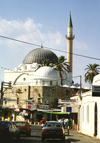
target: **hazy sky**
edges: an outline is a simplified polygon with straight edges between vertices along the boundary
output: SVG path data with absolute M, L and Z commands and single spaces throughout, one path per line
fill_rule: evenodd
M 0 35 L 5 36 L 24 41 L 39 45 L 42 43 L 43 46 L 59 50 L 67 51 L 67 41 L 65 37 L 67 34 L 67 29 L 70 11 L 71 11 L 73 26 L 73 33 L 75 36 L 73 43 L 73 53 L 87 56 L 95 58 L 100 59 L 100 0 L 10 0 L 8 1 L 4 0 L 0 0 Z M 0 81 L 4 80 L 4 70 L 3 68 L 12 70 L 16 67 L 23 62 L 23 60 L 28 52 L 39 47 L 34 46 L 26 44 L 16 42 L 6 39 L 0 37 Z M 82 87 L 90 86 L 84 82 L 84 77 L 86 65 L 95 63 L 100 64 L 100 60 L 96 60 L 79 56 L 73 55 L 73 77 L 76 76 L 82 75 Z M 58 56 L 65 55 L 63 56 L 67 57 L 67 53 L 54 51 Z M 74 81 L 79 83 L 80 81 L 79 77 L 74 79 Z

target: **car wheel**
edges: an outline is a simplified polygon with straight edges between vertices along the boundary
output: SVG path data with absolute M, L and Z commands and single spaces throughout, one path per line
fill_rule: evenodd
M 65 136 L 62 136 L 64 137 L 60 140 L 65 141 Z
M 25 135 L 29 137 L 31 134 L 30 132 L 29 132 Z
M 44 142 L 44 140 L 46 139 L 42 138 L 42 142 Z
M 17 140 L 20 140 L 20 134 L 17 135 Z
M 30 131 L 28 134 L 29 138 L 31 135 Z
M 13 140 L 13 135 L 11 134 L 9 138 L 10 142 L 14 141 Z

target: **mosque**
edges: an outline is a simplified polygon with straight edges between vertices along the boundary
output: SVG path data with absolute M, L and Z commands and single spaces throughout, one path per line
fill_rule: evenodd
M 36 121 L 41 119 L 41 117 L 45 117 L 45 119 L 50 120 L 50 113 L 49 115 L 45 113 L 44 112 L 44 111 L 49 110 L 51 111 L 51 106 L 52 108 L 53 114 L 56 110 L 58 115 L 58 111 L 60 112 L 59 114 L 61 114 L 61 106 L 59 106 L 59 104 L 63 104 L 67 100 L 76 95 L 76 94 L 80 89 L 80 85 L 79 88 L 73 86 L 72 74 L 73 76 L 73 38 L 74 40 L 73 31 L 73 26 L 71 17 L 71 13 L 69 17 L 68 28 L 68 32 L 66 37 L 67 41 L 67 64 L 69 68 L 69 72 L 66 71 L 67 76 L 64 76 L 62 83 L 61 80 L 58 70 L 57 72 L 53 67 L 45 66 L 41 66 L 41 65 L 45 59 L 49 59 L 53 63 L 57 62 L 58 58 L 56 54 L 53 52 L 49 50 L 42 47 L 40 48 L 35 49 L 29 52 L 25 57 L 22 63 L 17 68 L 16 66 L 14 70 L 5 70 L 4 73 L 4 81 L 6 82 L 10 82 L 12 83 L 12 87 L 10 89 L 6 89 L 5 93 L 4 94 L 5 101 L 3 101 L 3 105 L 2 120 L 10 120 L 11 116 L 13 116 L 13 120 L 17 120 L 18 118 L 22 119 L 20 118 L 24 117 L 19 115 L 23 113 L 30 114 L 32 114 L 32 120 Z M 77 119 L 77 115 L 78 109 L 77 111 L 73 111 L 73 113 L 75 117 L 75 119 Z M 27 119 L 30 119 L 29 115 L 28 117 L 27 115 Z M 66 115 L 66 111 L 64 111 L 65 113 Z M 54 118 L 55 120 L 55 115 Z
M 39 67 L 43 62 L 46 59 L 50 59 L 53 63 L 57 62 L 58 58 L 56 54 L 53 52 L 49 50 L 44 48 L 41 45 L 41 48 L 38 48 L 33 50 L 28 53 L 21 64 L 13 70 L 5 70 L 4 73 L 4 81 L 8 82 L 11 81 L 12 85 L 19 85 L 40 86 L 59 86 L 61 85 L 61 81 L 59 73 L 52 68 L 48 66 L 40 67 L 39 69 Z M 72 56 L 73 50 L 73 38 L 74 40 L 73 31 L 73 27 L 72 23 L 71 14 L 70 14 L 68 26 L 68 35 L 66 36 L 67 42 L 67 64 L 69 67 L 69 72 L 65 73 L 67 74 L 67 78 L 66 75 L 62 82 L 63 85 L 66 85 L 71 86 L 72 84 L 72 77 L 73 55 Z
M 10 120 L 12 116 L 13 117 L 13 121 L 16 120 L 23 120 L 25 119 L 21 117 L 27 116 L 25 117 L 29 120 L 32 117 L 31 120 L 35 123 L 37 120 L 38 122 L 43 118 L 41 117 L 45 117 L 46 120 L 50 120 L 51 110 L 52 108 L 52 116 L 53 120 L 55 120 L 55 116 L 53 116 L 55 114 L 59 115 L 63 114 L 67 115 L 66 107 L 70 106 L 72 110 L 70 114 L 73 124 L 73 129 L 89 136 L 95 137 L 100 139 L 100 111 L 99 113 L 100 105 L 100 74 L 94 77 L 93 84 L 94 89 L 93 91 L 89 90 L 91 89 L 85 90 L 80 94 L 81 95 L 77 94 L 79 90 L 77 87 L 76 90 L 74 85 L 72 90 L 72 86 L 73 64 L 73 38 L 74 40 L 73 31 L 73 26 L 71 16 L 71 14 L 70 14 L 68 26 L 68 32 L 66 37 L 67 41 L 67 64 L 69 67 L 69 72 L 67 72 L 67 78 L 63 78 L 62 86 L 61 84 L 61 80 L 58 71 L 55 71 L 53 67 L 45 66 L 41 67 L 40 65 L 42 64 L 45 59 L 48 59 L 54 63 L 58 60 L 58 58 L 56 54 L 49 50 L 42 47 L 33 50 L 28 53 L 21 64 L 13 70 L 5 70 L 4 73 L 4 81 L 8 82 L 11 81 L 12 85 L 12 89 L 6 89 L 5 91 L 4 98 L 8 97 L 10 99 L 14 99 L 12 103 L 12 101 L 7 102 L 3 101 L 2 114 L 2 120 Z M 71 99 L 77 103 L 73 104 L 75 103 L 68 105 L 66 102 L 65 105 L 63 103 L 63 107 L 59 106 L 58 100 L 64 103 L 64 99 L 66 100 Z M 62 108 L 63 110 L 58 110 L 58 106 Z M 32 99 L 34 99 L 34 104 L 32 100 Z M 27 102 L 29 101 L 30 103 Z

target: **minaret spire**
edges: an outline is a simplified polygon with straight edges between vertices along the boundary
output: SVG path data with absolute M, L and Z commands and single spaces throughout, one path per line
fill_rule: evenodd
M 69 66 L 69 70 L 72 74 L 72 70 L 73 58 L 73 38 L 74 40 L 73 31 L 73 26 L 71 16 L 71 12 L 70 12 L 68 26 L 68 33 L 67 34 L 69 35 L 66 36 L 67 42 L 67 65 Z
M 73 27 L 71 16 L 71 11 L 70 13 L 69 20 L 68 27 Z

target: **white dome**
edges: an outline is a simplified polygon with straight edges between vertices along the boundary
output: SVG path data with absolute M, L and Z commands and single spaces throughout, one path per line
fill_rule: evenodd
M 52 68 L 47 66 L 46 66 L 39 68 L 34 74 L 34 79 L 60 79 L 59 73 Z

